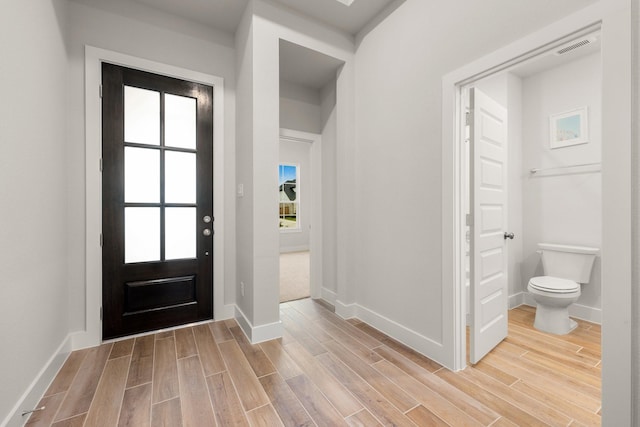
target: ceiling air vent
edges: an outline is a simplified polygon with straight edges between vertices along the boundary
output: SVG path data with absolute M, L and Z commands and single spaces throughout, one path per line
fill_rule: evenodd
M 586 46 L 592 43 L 597 39 L 593 38 L 585 38 L 571 43 L 571 44 L 564 47 L 560 49 L 555 52 L 555 55 L 559 56 L 571 52 L 584 46 Z

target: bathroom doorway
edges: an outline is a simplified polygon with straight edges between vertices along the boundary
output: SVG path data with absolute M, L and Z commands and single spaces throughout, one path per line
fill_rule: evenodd
M 529 58 L 462 84 L 460 91 L 458 146 L 461 159 L 460 178 L 461 242 L 456 244 L 464 286 L 462 295 L 469 340 L 465 347 L 469 362 L 474 365 L 507 336 L 508 310 L 522 305 L 535 308 L 536 304 L 527 292 L 529 278 L 544 275 L 537 248 L 539 242 L 602 247 L 602 200 L 600 170 L 601 152 L 601 84 L 600 31 L 594 28 L 565 39 Z M 601 321 L 601 262 L 597 258 L 589 284 L 583 285 L 581 298 L 570 307 L 570 315 L 599 325 Z M 553 126 L 566 115 L 579 117 L 585 126 L 581 131 L 586 137 L 574 144 L 565 144 L 554 137 Z M 486 109 L 488 104 L 495 104 L 506 112 L 503 130 L 498 127 L 500 114 Z M 505 163 L 494 157 L 502 144 L 496 139 L 502 132 L 504 136 Z M 503 191 L 506 198 L 503 204 L 495 195 Z M 489 247 L 484 241 L 492 236 L 494 241 Z M 491 135 L 474 136 L 474 132 L 485 132 Z

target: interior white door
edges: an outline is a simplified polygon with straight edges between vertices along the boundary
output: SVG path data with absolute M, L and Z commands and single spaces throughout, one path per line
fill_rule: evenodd
M 505 235 L 507 224 L 507 110 L 476 88 L 471 88 L 470 93 L 470 174 L 470 200 L 472 212 L 470 261 L 471 281 L 470 363 L 475 364 L 507 336 L 508 324 L 508 290 L 507 241 Z

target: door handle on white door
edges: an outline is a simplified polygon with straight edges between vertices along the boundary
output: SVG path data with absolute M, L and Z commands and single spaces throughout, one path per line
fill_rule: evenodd
M 510 233 L 504 232 L 504 237 L 505 241 L 507 239 L 512 239 L 510 240 L 514 239 L 515 236 L 513 232 Z

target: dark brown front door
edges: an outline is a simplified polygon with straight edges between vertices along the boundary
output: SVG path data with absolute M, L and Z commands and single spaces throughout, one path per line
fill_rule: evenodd
M 208 86 L 104 63 L 102 67 L 103 173 L 103 339 L 111 338 L 213 318 L 213 189 L 213 89 Z

